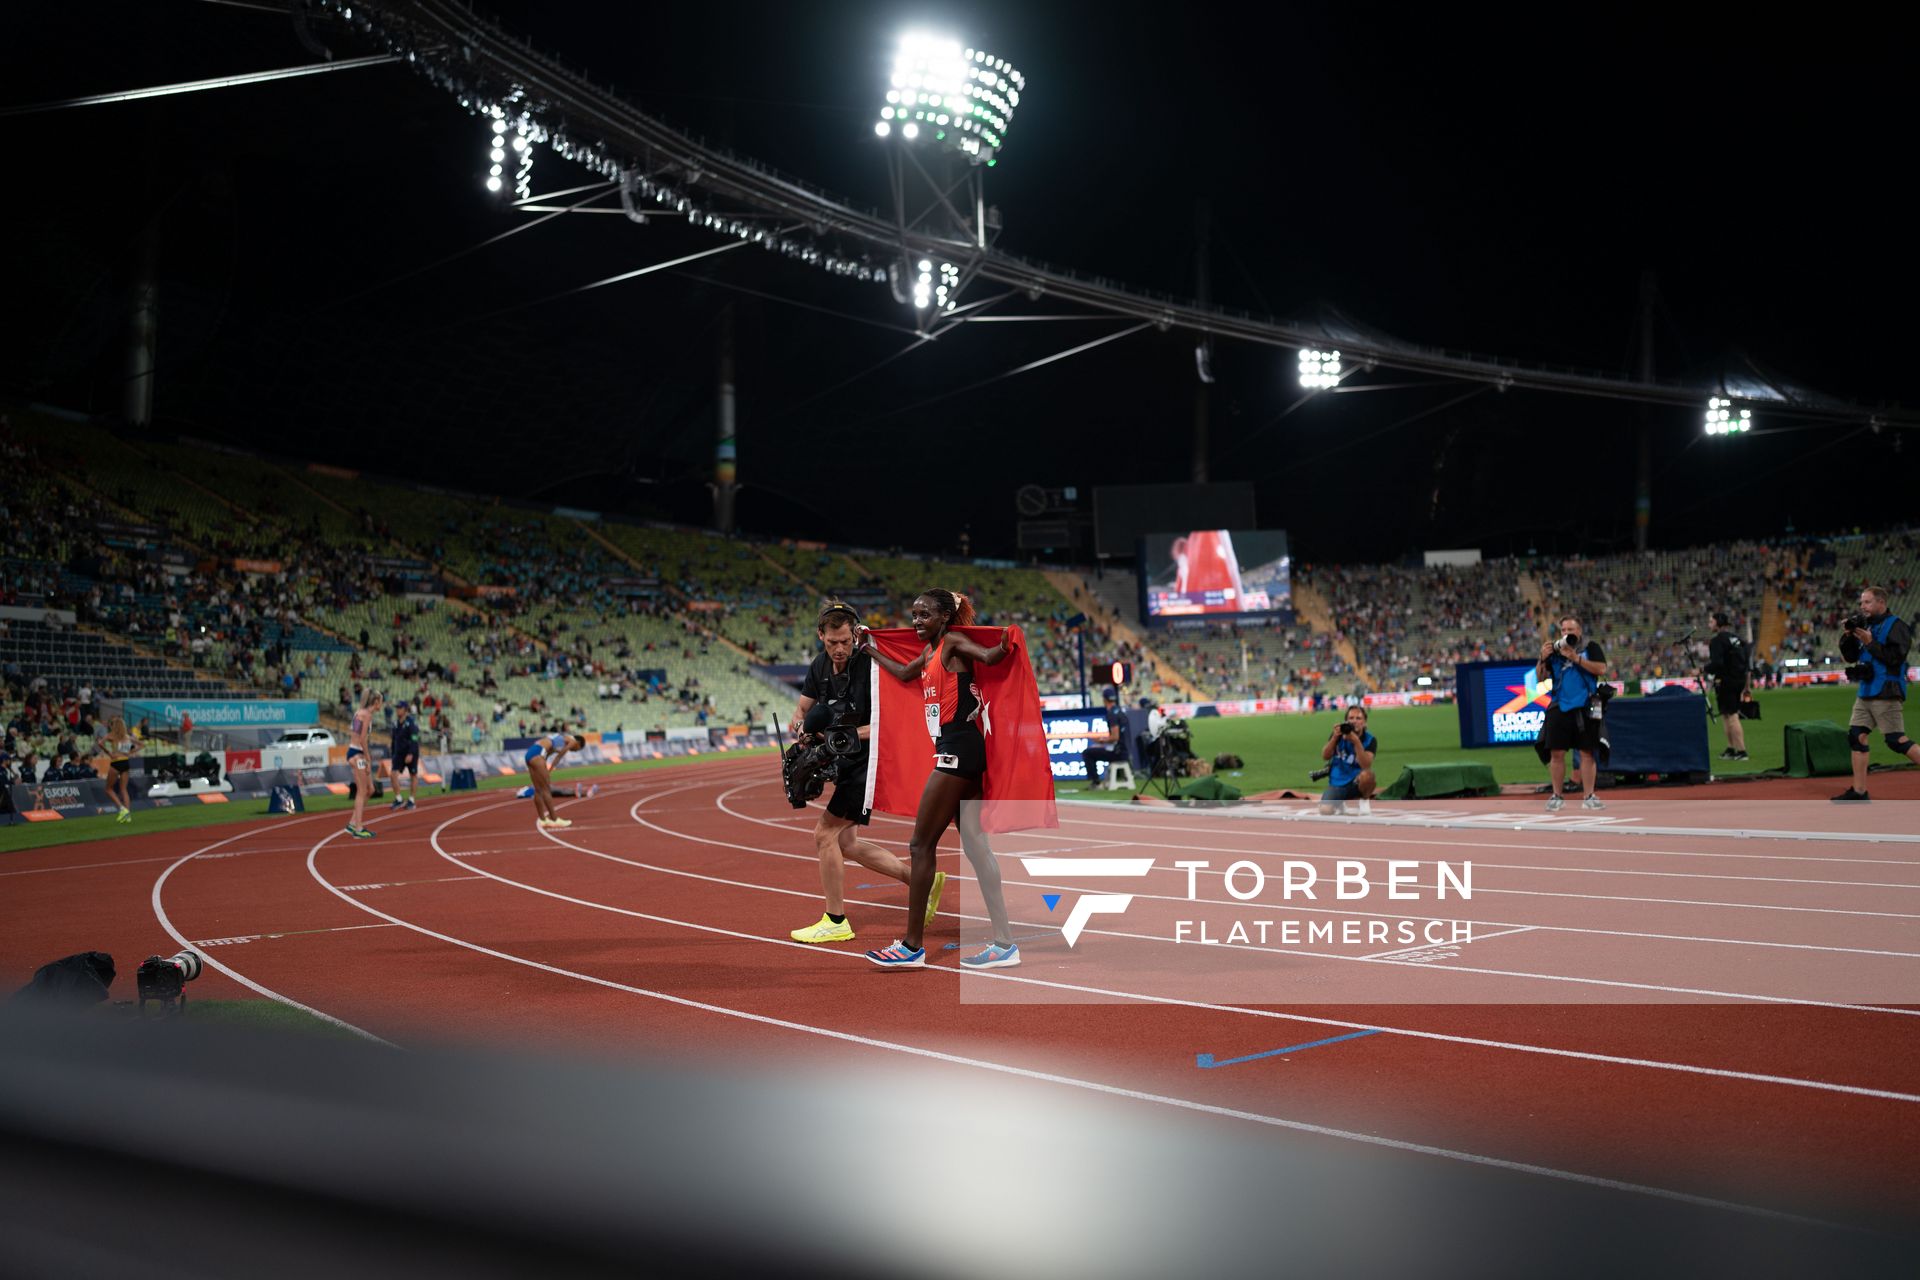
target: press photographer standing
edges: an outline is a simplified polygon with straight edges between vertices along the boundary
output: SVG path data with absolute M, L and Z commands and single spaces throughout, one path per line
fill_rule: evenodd
M 1375 789 L 1375 774 L 1372 767 L 1378 747 L 1377 740 L 1367 729 L 1368 713 L 1364 706 L 1356 705 L 1347 709 L 1344 718 L 1336 725 L 1323 749 L 1322 760 L 1329 762 L 1329 785 L 1319 801 L 1319 813 L 1326 815 L 1345 812 L 1345 800 L 1356 800 L 1359 815 L 1370 815 L 1370 801 Z
M 857 836 L 855 826 L 867 826 L 871 816 L 864 804 L 869 755 L 866 745 L 871 735 L 872 660 L 864 650 L 856 651 L 857 616 L 849 606 L 833 603 L 821 611 L 816 629 L 823 648 L 810 665 L 789 730 L 797 739 L 804 733 L 811 710 L 816 723 L 824 718 L 857 725 L 862 750 L 842 762 L 829 799 L 813 831 L 826 908 L 819 922 L 790 932 L 795 941 L 814 943 L 852 941 L 856 935 L 847 917 L 844 896 L 844 862 L 848 860 L 906 884 L 909 869 L 898 857 Z
M 1834 799 L 1839 802 L 1863 802 L 1869 799 L 1867 784 L 1871 733 L 1880 732 L 1888 748 L 1920 765 L 1920 748 L 1904 733 L 1904 703 L 1906 681 L 1906 664 L 1913 637 L 1909 623 L 1890 612 L 1888 592 L 1883 588 L 1869 586 L 1860 593 L 1858 613 L 1844 621 L 1840 653 L 1849 664 L 1848 675 L 1857 684 L 1849 731 L 1853 785 Z
M 1559 637 L 1543 646 L 1537 665 L 1538 677 L 1552 680 L 1552 701 L 1545 713 L 1543 732 L 1548 751 L 1552 793 L 1546 806 L 1549 813 L 1563 809 L 1567 750 L 1577 749 L 1581 752 L 1580 773 L 1585 809 L 1597 811 L 1606 807 L 1595 794 L 1601 725 L 1595 696 L 1607 666 L 1600 645 L 1583 638 L 1578 618 L 1567 616 L 1558 621 Z
M 1748 650 L 1742 639 L 1732 631 L 1729 615 L 1716 611 L 1711 618 L 1715 633 L 1710 641 L 1705 674 L 1713 681 L 1716 706 L 1721 717 L 1728 745 L 1720 755 L 1724 760 L 1748 760 L 1740 708 L 1747 695 L 1750 677 Z

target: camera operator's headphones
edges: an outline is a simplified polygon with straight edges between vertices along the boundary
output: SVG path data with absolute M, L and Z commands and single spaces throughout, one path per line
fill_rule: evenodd
M 817 617 L 816 630 L 824 629 L 831 614 L 842 613 L 847 615 L 849 624 L 857 628 L 860 620 L 858 612 L 850 605 L 840 601 L 830 601 L 820 609 Z

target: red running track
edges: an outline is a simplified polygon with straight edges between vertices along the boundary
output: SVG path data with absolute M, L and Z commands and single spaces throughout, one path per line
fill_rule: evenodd
M 212 962 L 194 996 L 273 995 L 399 1045 L 449 1037 L 500 1044 L 587 1045 L 776 1068 L 798 1061 L 894 1072 L 934 1059 L 1183 1108 L 1199 1123 L 1267 1126 L 1276 1141 L 1369 1143 L 1383 1160 L 1464 1159 L 1862 1225 L 1911 1225 L 1920 1199 L 1920 1025 L 1912 1008 L 1805 1002 L 1779 990 L 1780 961 L 1898 966 L 1919 960 L 1920 847 L 1537 830 L 1515 832 L 1254 822 L 1208 814 L 1063 806 L 1061 831 L 1001 842 L 1018 935 L 1055 930 L 1011 853 L 1067 848 L 1232 860 L 1233 856 L 1473 858 L 1476 918 L 1516 926 L 1430 967 L 1526 974 L 1538 1003 L 1236 1006 L 1181 997 L 1127 998 L 1124 982 L 1146 970 L 1092 967 L 1054 935 L 1023 942 L 1024 966 L 995 975 L 957 972 L 958 915 L 979 912 L 956 845 L 941 850 L 953 882 L 928 940 L 932 971 L 883 974 L 860 957 L 895 936 L 905 890 L 849 866 L 849 898 L 860 941 L 829 949 L 790 943 L 786 932 L 820 912 L 809 816 L 789 810 L 764 760 L 640 772 L 566 808 L 572 829 L 539 832 L 527 803 L 493 793 L 439 800 L 375 822 L 378 840 L 349 841 L 329 814 L 16 853 L 0 863 L 0 956 L 16 983 L 49 958 L 86 948 L 136 958 L 190 941 Z M 1081 944 L 1139 955 L 1185 886 L 1185 873 L 1156 869 L 1139 890 L 1152 898 L 1111 929 L 1098 917 Z M 1581 1004 L 1595 990 L 1565 977 L 1621 983 L 1604 998 L 1657 1001 L 1702 988 L 1728 993 L 1712 1002 Z M 1196 1066 L 1357 1033 L 1375 1033 L 1209 1070 Z M 904 854 L 905 824 L 881 818 L 872 834 Z M 1575 959 L 1600 967 L 1587 974 L 1541 968 Z M 1642 933 L 1632 954 L 1593 951 Z M 1401 966 L 1408 987 L 1429 981 L 1423 966 Z M 1479 979 L 1454 971 L 1431 980 L 1471 985 Z

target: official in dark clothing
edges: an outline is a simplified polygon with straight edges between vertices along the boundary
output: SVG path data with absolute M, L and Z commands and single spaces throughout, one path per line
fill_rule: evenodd
M 1739 708 L 1747 696 L 1750 678 L 1749 650 L 1742 638 L 1733 632 L 1729 616 L 1721 611 L 1711 615 L 1715 633 L 1710 643 L 1705 673 L 1713 684 L 1716 707 L 1721 717 L 1728 744 L 1720 758 L 1732 760 L 1748 760 Z
M 1847 621 L 1860 624 L 1846 628 L 1841 639 L 1841 655 L 1849 663 L 1848 674 L 1857 686 L 1849 732 L 1854 786 L 1833 799 L 1843 802 L 1868 801 L 1867 781 L 1871 734 L 1879 731 L 1887 748 L 1920 765 L 1920 746 L 1907 736 L 1904 725 L 1904 705 L 1907 661 L 1913 640 L 1910 625 L 1889 610 L 1889 594 L 1884 588 L 1869 586 L 1860 593 L 1858 615 Z
M 392 732 L 390 746 L 390 771 L 394 797 L 390 809 L 416 809 L 420 751 L 418 727 L 409 702 L 400 702 L 396 708 L 397 717 Z M 408 778 L 408 792 L 403 796 L 401 790 L 403 774 Z

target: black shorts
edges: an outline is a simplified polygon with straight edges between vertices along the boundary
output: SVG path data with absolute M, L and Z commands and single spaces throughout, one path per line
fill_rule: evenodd
M 115 773 L 126 774 L 130 772 L 131 760 L 116 760 L 111 762 L 111 766 Z
M 935 771 L 973 781 L 983 778 L 986 771 L 986 762 L 984 738 L 977 727 L 969 722 L 943 725 L 940 737 L 935 744 Z
M 396 775 L 402 772 L 408 772 L 417 775 L 419 771 L 419 759 L 416 754 L 397 758 L 392 763 L 391 772 Z
M 842 783 L 833 783 L 833 793 L 828 798 L 828 812 L 837 818 L 845 818 L 857 827 L 863 827 L 874 820 L 874 811 L 863 807 L 866 796 L 866 769 Z
M 1744 681 L 1737 683 L 1720 683 L 1715 686 L 1715 703 L 1719 714 L 1724 717 L 1738 715 L 1745 686 Z
M 1579 727 L 1582 718 L 1580 713 L 1564 711 L 1555 704 L 1545 711 L 1544 730 L 1545 745 L 1549 751 L 1563 751 L 1577 749 L 1590 753 L 1598 751 L 1601 726 L 1600 721 L 1590 715 L 1584 716 L 1584 728 Z

